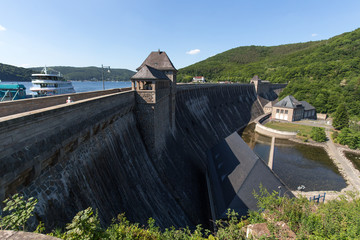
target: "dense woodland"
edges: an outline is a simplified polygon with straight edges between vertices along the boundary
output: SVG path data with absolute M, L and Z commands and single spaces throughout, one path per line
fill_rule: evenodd
M 191 81 L 192 77 L 198 75 L 202 75 L 210 81 L 218 81 L 249 82 L 254 75 L 259 75 L 260 78 L 275 83 L 289 83 L 287 87 L 279 97 L 283 97 L 290 94 L 299 100 L 304 100 L 316 107 L 317 112 L 326 113 L 334 113 L 340 103 L 345 103 L 350 116 L 360 118 L 360 28 L 352 32 L 345 33 L 327 40 L 312 42 L 283 45 L 271 47 L 256 46 L 238 47 L 219 54 L 200 62 L 179 70 L 178 76 L 178 80 L 185 82 Z
M 102 81 L 102 68 L 96 67 L 72 67 L 56 66 L 54 67 L 48 67 L 48 69 L 51 69 L 61 73 L 66 79 L 71 80 L 78 80 L 80 81 L 85 80 Z M 9 81 L 17 82 L 18 81 L 31 81 L 30 77 L 32 73 L 39 73 L 44 67 L 32 68 L 25 68 L 17 67 L 0 63 L 0 80 L 4 82 Z M 131 77 L 135 72 L 125 69 L 110 69 L 110 73 L 108 73 L 107 68 L 104 68 L 104 80 L 111 81 L 129 81 Z

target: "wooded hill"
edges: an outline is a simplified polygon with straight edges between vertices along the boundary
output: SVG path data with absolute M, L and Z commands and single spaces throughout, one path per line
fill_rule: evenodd
M 13 82 L 22 81 L 30 81 L 30 77 L 33 72 L 31 69 L 29 69 L 3 64 L 0 63 L 0 79 L 2 82 L 9 81 L 15 81 Z
M 342 102 L 346 103 L 350 116 L 360 116 L 360 29 L 336 36 L 327 40 L 312 42 L 283 45 L 270 47 L 256 46 L 238 47 L 219 54 L 202 61 L 179 70 L 178 77 L 179 81 L 187 82 L 191 80 L 193 76 L 200 75 L 212 81 L 249 82 L 254 75 L 259 75 L 260 78 L 275 83 L 290 83 L 280 96 L 280 97 L 291 94 L 297 99 L 307 101 L 316 107 L 317 111 L 331 113 L 335 111 L 338 105 Z
M 85 80 L 102 81 L 102 68 L 96 67 L 78 67 L 58 66 L 51 67 L 47 67 L 62 73 L 66 79 L 73 80 Z M 110 68 L 110 73 L 108 73 L 108 69 L 104 67 L 103 71 L 104 75 L 104 80 L 119 81 L 130 81 L 131 76 L 132 76 L 136 73 L 132 71 L 125 69 L 115 69 Z M 36 72 L 40 72 L 44 67 L 39 67 L 37 68 L 31 68 Z
M 66 79 L 71 80 L 95 80 L 102 81 L 102 69 L 98 67 L 70 67 L 56 66 L 54 67 L 48 67 L 48 69 L 51 69 L 61 73 Z M 25 68 L 17 67 L 0 63 L 0 80 L 4 82 L 7 81 L 15 81 L 13 82 L 22 81 L 31 81 L 30 77 L 32 73 L 39 73 L 44 67 L 30 68 Z M 135 72 L 125 69 L 110 69 L 110 74 L 106 71 L 109 70 L 104 68 L 104 80 L 115 81 L 129 81 L 131 76 L 135 75 Z

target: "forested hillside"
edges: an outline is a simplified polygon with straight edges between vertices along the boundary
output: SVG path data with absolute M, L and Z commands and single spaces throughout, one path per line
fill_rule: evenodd
M 289 83 L 288 87 L 283 91 L 280 97 L 290 94 L 294 95 L 298 100 L 304 100 L 309 102 L 316 107 L 318 112 L 326 112 L 330 113 L 334 112 L 340 103 L 345 102 L 348 109 L 349 114 L 353 116 L 360 116 L 360 28 L 352 32 L 345 33 L 327 40 L 320 41 L 276 46 L 272 47 L 252 46 L 235 48 L 207 59 L 203 61 L 179 70 L 178 76 L 178 80 L 186 82 L 191 80 L 194 75 L 202 75 L 209 80 L 214 81 L 223 81 L 228 80 L 236 82 L 248 82 L 254 75 L 258 75 L 261 79 L 270 81 L 274 83 Z
M 87 80 L 102 81 L 102 68 L 96 67 L 78 67 L 58 66 L 48 67 L 63 74 L 66 79 L 73 80 Z M 126 69 L 110 69 L 110 74 L 107 68 L 104 68 L 104 80 L 119 81 L 129 81 L 131 77 L 136 73 Z M 40 68 L 32 68 L 35 72 L 39 72 L 43 69 L 39 67 Z
M 7 81 L 30 81 L 30 77 L 32 73 L 33 73 L 31 69 L 29 69 L 3 64 L 0 63 L 0 79 L 2 82 Z
M 55 67 L 48 67 L 48 69 L 54 70 L 63 74 L 66 79 L 71 80 L 95 80 L 102 81 L 102 69 L 97 67 L 67 67 L 57 66 Z M 3 64 L 0 63 L 0 80 L 4 82 L 7 81 L 15 81 L 13 82 L 22 81 L 31 81 L 30 77 L 32 73 L 39 73 L 44 67 L 32 68 L 24 68 Z M 125 69 L 110 69 L 110 74 L 104 67 L 104 80 L 115 81 L 129 81 L 131 76 L 135 74 L 135 72 Z

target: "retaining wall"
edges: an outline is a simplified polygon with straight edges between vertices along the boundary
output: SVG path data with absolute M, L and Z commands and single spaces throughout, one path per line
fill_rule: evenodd
M 281 131 L 266 127 L 263 125 L 259 123 L 256 123 L 255 131 L 259 133 L 260 134 L 267 136 L 272 137 L 283 139 L 295 138 L 297 134 L 298 133 L 294 132 Z

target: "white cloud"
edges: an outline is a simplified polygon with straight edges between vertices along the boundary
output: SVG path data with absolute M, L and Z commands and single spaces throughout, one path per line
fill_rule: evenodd
M 199 49 L 192 49 L 194 50 L 187 51 L 186 54 L 193 55 L 195 55 L 201 52 L 200 51 Z
M 311 34 L 312 37 L 315 37 L 319 35 L 316 33 Z
M 0 26 L 0 31 L 5 31 L 7 29 L 1 25 Z

